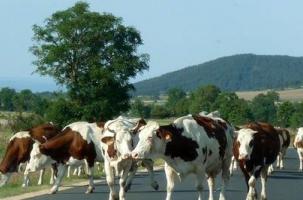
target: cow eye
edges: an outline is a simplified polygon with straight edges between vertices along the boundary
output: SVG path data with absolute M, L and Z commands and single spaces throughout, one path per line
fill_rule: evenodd
M 253 145 L 253 141 L 252 139 L 249 143 L 249 147 L 252 147 Z

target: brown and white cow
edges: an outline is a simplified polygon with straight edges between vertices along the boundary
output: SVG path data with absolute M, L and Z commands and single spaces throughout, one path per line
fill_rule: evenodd
M 264 200 L 266 199 L 266 186 L 267 172 L 268 168 L 276 159 L 279 153 L 280 149 L 280 143 L 278 134 L 275 128 L 271 125 L 267 123 L 256 122 L 254 123 L 249 123 L 243 128 L 238 131 L 238 137 L 233 149 L 234 151 L 234 155 L 237 160 L 245 178 L 246 183 L 248 188 L 247 200 L 253 200 L 257 199 L 257 194 L 255 186 L 256 184 L 256 180 L 261 174 L 261 182 L 262 186 L 261 195 L 261 199 Z
M 225 187 L 229 179 L 229 167 L 232 155 L 233 128 L 225 121 L 219 118 L 214 118 L 198 115 L 189 115 L 177 119 L 170 125 L 161 126 L 156 122 L 149 121 L 146 126 L 142 127 L 139 133 L 139 141 L 136 147 L 132 152 L 133 159 L 154 158 L 161 158 L 165 160 L 165 170 L 167 182 L 167 193 L 166 200 L 171 200 L 177 176 L 182 181 L 184 177 L 190 174 L 194 174 L 196 178 L 196 188 L 199 194 L 199 199 L 202 200 L 203 184 L 205 173 L 208 177 L 209 193 L 209 200 L 213 200 L 214 179 L 218 173 L 222 172 L 222 176 L 223 180 L 220 195 L 220 200 L 225 199 Z
M 293 144 L 296 149 L 297 149 L 297 154 L 298 152 L 300 167 L 299 165 L 299 170 L 302 171 L 303 171 L 303 127 L 299 127 L 301 128 L 298 128 L 298 131 L 296 135 L 294 140 L 294 144 Z
M 54 185 L 51 189 L 52 194 L 57 192 L 61 182 L 63 178 L 68 165 L 76 165 L 82 164 L 84 159 L 85 159 L 88 165 L 88 169 L 89 185 L 86 193 L 90 193 L 94 191 L 93 174 L 93 169 L 95 161 L 103 161 L 100 143 L 101 138 L 102 126 L 95 123 L 80 122 L 76 122 L 67 126 L 63 129 L 61 133 L 44 143 L 39 145 L 35 144 L 33 145 L 33 149 L 30 156 L 30 160 L 27 168 L 31 171 L 35 171 L 53 163 L 58 163 L 58 175 Z
M 287 150 L 290 144 L 290 134 L 288 130 L 284 128 L 276 127 L 275 128 L 279 136 L 280 142 L 280 151 L 277 157 L 276 166 L 279 169 L 283 169 L 284 167 L 284 162 L 283 160 Z M 273 164 L 269 166 L 268 173 L 269 174 L 270 174 L 274 171 Z
M 112 200 L 119 198 L 121 200 L 125 200 L 125 192 L 129 189 L 131 185 L 131 181 L 136 172 L 138 163 L 133 161 L 131 158 L 131 152 L 135 143 L 133 134 L 140 128 L 143 121 L 139 119 L 129 119 L 121 116 L 113 120 L 106 122 L 102 136 L 102 147 L 104 154 L 104 168 L 105 170 L 107 183 L 110 189 L 109 199 Z M 153 179 L 153 162 L 149 160 L 144 160 L 143 162 L 146 168 L 149 170 L 151 179 L 151 186 L 158 190 L 158 185 Z M 118 196 L 117 194 L 114 186 L 115 174 L 120 176 L 119 183 L 120 187 Z
M 42 144 L 46 140 L 58 134 L 59 130 L 57 127 L 50 123 L 46 123 L 35 127 L 27 131 L 22 131 L 15 134 L 10 139 L 3 159 L 0 165 L 0 172 L 2 173 L 2 177 L 0 183 L 0 187 L 6 184 L 13 172 L 18 172 L 18 166 L 25 163 L 29 161 L 30 155 L 33 145 L 36 141 Z M 24 175 L 24 179 L 23 186 L 28 186 L 29 182 L 28 171 L 25 170 Z M 39 179 L 38 184 L 42 184 L 42 177 L 45 170 L 41 170 Z M 50 182 L 53 182 L 53 176 L 51 176 Z

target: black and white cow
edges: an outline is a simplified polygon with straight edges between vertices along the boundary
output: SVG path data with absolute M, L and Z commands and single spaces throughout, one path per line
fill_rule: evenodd
M 166 200 L 171 200 L 175 182 L 177 177 L 181 180 L 189 174 L 195 174 L 196 180 L 196 188 L 199 194 L 199 199 L 202 200 L 203 182 L 206 174 L 208 178 L 209 191 L 209 200 L 213 200 L 214 179 L 218 173 L 222 172 L 222 176 L 223 180 L 220 195 L 220 200 L 225 199 L 225 187 L 229 179 L 229 168 L 232 155 L 233 133 L 233 128 L 225 121 L 221 119 L 198 115 L 189 115 L 177 119 L 170 125 L 161 126 L 156 122 L 149 121 L 146 126 L 142 127 L 139 133 L 139 141 L 136 147 L 132 152 L 133 159 L 154 158 L 161 158 L 165 160 L 165 170 L 167 182 L 167 193 Z

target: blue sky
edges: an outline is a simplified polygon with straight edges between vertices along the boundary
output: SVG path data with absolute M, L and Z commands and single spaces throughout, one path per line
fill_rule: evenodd
M 303 56 L 303 45 L 303 0 L 225 0 L 214 0 L 210 1 L 198 0 L 187 1 L 183 0 L 154 0 L 150 1 L 144 0 L 89 0 L 91 10 L 101 12 L 109 12 L 124 19 L 124 24 L 136 27 L 141 33 L 144 43 L 139 51 L 150 54 L 150 69 L 137 77 L 132 82 L 153 77 L 188 66 L 205 62 L 223 56 L 245 53 L 276 55 Z M 0 0 L 0 7 L 0 87 L 8 86 L 18 89 L 30 88 L 35 91 L 53 90 L 57 88 L 51 78 L 41 77 L 37 74 L 31 74 L 36 69 L 31 63 L 35 58 L 28 50 L 32 43 L 32 24 L 42 25 L 45 18 L 49 17 L 53 12 L 71 7 L 76 1 L 72 0 Z

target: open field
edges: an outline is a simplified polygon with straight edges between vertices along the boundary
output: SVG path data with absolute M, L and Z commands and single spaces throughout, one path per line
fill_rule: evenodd
M 299 88 L 301 89 L 294 89 L 280 90 L 276 90 L 276 92 L 280 95 L 280 99 L 283 101 L 302 101 L 303 99 L 303 89 Z M 236 92 L 237 95 L 241 98 L 242 98 L 246 100 L 251 100 L 256 96 L 259 94 L 263 93 L 264 94 L 271 90 L 264 90 L 262 91 L 250 91 Z

